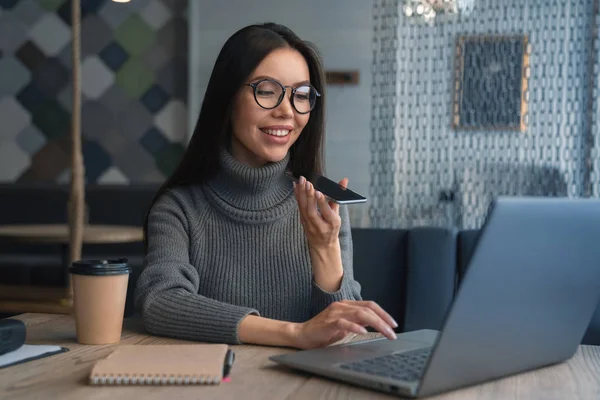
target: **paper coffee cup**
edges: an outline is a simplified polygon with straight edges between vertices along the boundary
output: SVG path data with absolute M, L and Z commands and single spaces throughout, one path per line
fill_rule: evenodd
M 127 259 L 118 259 L 114 260 L 83 260 L 74 262 L 69 269 L 72 279 L 74 308 L 76 327 L 77 341 L 82 344 L 107 344 L 119 342 L 121 337 L 128 281 L 130 270 L 127 263 Z

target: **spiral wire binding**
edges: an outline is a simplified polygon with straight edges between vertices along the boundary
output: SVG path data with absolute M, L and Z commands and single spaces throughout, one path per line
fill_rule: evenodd
M 221 379 L 217 376 L 212 377 L 208 376 L 195 376 L 185 375 L 181 376 L 169 375 L 124 375 L 118 374 L 120 375 L 95 375 L 90 378 L 90 384 L 95 385 L 186 385 L 209 384 L 218 384 Z

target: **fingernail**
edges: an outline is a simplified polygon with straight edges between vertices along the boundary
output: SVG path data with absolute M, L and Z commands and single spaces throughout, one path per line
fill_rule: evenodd
M 392 318 L 392 324 L 394 328 L 397 328 L 398 327 L 398 323 Z
M 392 329 L 388 327 L 386 330 L 389 335 L 395 340 L 397 337 L 395 333 Z
M 317 198 L 317 199 L 321 199 L 322 197 L 322 196 L 321 192 L 317 191 L 315 195 Z
M 299 180 L 299 184 L 301 184 L 301 185 L 305 183 L 305 179 L 302 175 Z
M 294 180 L 293 184 L 293 188 L 296 189 L 296 183 Z
M 368 332 L 366 328 L 365 327 L 361 327 L 361 329 L 360 329 L 363 334 L 367 334 Z

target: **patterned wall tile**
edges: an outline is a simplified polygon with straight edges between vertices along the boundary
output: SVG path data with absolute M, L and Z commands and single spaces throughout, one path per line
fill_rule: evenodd
M 59 176 L 65 169 L 70 167 L 70 159 L 68 149 L 66 149 L 70 144 L 67 136 L 60 139 L 48 142 L 44 147 L 34 155 L 28 169 L 22 175 L 17 177 L 17 182 L 48 181 L 56 181 Z
M 81 52 L 83 56 L 94 54 L 98 54 L 113 38 L 113 32 L 111 27 L 101 18 L 97 15 L 92 14 L 87 16 L 82 20 L 81 27 Z M 87 5 L 87 2 L 82 3 Z
M 120 4 L 118 4 L 111 1 L 107 1 L 100 9 L 98 13 L 107 23 L 111 28 L 115 29 L 119 27 L 131 14 L 134 10 L 131 4 L 135 2 Z
M 92 139 L 97 139 L 107 134 L 112 130 L 116 122 L 115 114 L 104 107 L 100 101 L 86 101 L 82 107 L 82 130 L 85 137 Z
M 19 60 L 12 56 L 8 56 L 0 58 L 0 95 L 14 95 L 19 92 L 21 88 L 25 86 L 29 82 L 31 75 L 29 71 Z
M 115 30 L 114 35 L 118 43 L 131 55 L 141 55 L 154 41 L 154 37 L 155 33 L 147 23 L 137 14 L 133 14 L 126 20 Z
M 112 129 L 105 134 L 97 138 L 98 143 L 102 145 L 113 158 L 113 163 L 116 156 L 121 155 L 123 151 L 126 147 L 130 145 L 130 140 L 124 136 L 121 132 L 115 129 Z
M 104 0 L 84 0 L 81 2 L 82 12 L 86 14 L 90 13 L 97 13 L 104 2 Z
M 16 176 L 20 175 L 30 164 L 30 156 L 18 146 L 16 142 L 12 141 L 0 141 L 0 160 L 2 160 L 3 168 L 0 168 L 0 181 L 12 180 Z
M 116 42 L 112 41 L 105 46 L 99 53 L 100 59 L 113 71 L 118 71 L 129 58 L 129 54 Z
M 168 138 L 173 142 L 180 142 L 182 133 L 187 131 L 187 113 L 185 105 L 180 100 L 172 100 L 163 110 L 156 115 L 155 119 L 155 123 L 165 135 Z
M 188 83 L 187 72 L 188 68 L 186 59 L 172 58 L 159 72 L 155 81 L 170 95 L 181 100 L 187 98 Z M 181 72 L 185 70 L 185 74 Z
M 16 140 L 17 143 L 23 151 L 25 151 L 28 155 L 32 155 L 38 152 L 47 142 L 47 140 L 43 134 L 33 125 L 29 125 L 29 126 L 19 133 Z
M 159 169 L 163 174 L 168 175 L 172 173 L 175 169 L 184 152 L 184 148 L 181 144 L 177 143 L 171 143 L 165 148 L 159 152 L 156 156 L 156 162 Z
M 72 2 L 68 1 L 62 5 L 57 11 L 58 16 L 66 25 L 71 26 L 72 22 L 72 18 L 71 3 Z M 83 18 L 85 17 L 85 14 L 82 9 L 80 17 Z
M 44 135 L 50 140 L 64 136 L 68 136 L 71 124 L 70 116 L 68 113 L 55 99 L 49 98 L 33 113 L 33 122 Z
M 13 52 L 21 46 L 27 39 L 28 32 L 27 27 L 24 23 L 11 15 L 8 11 L 4 11 L 0 17 L 0 50 L 5 53 L 9 53 Z
M 16 98 L 21 105 L 31 114 L 35 113 L 43 105 L 46 100 L 45 96 L 38 87 L 34 85 L 33 80 L 21 90 L 16 96 Z
M 0 131 L 0 139 L 3 142 L 15 140 L 18 134 L 30 124 L 30 114 L 13 98 L 8 96 L 0 99 L 0 121 L 2 121 L 2 128 Z
M 146 107 L 139 102 L 136 101 L 131 103 L 118 114 L 116 118 L 118 122 L 117 129 L 127 138 L 132 141 L 138 141 L 141 136 L 152 126 L 153 120 L 153 116 L 148 111 Z
M 0 8 L 2 9 L 9 10 L 13 8 L 18 2 L 18 0 L 0 0 Z
M 181 156 L 186 141 L 187 75 L 187 0 L 146 0 L 121 4 L 106 0 L 83 0 L 82 5 L 82 129 L 86 183 L 109 183 L 150 182 L 162 181 Z M 64 0 L 0 0 L 0 119 L 4 123 L 0 135 L 0 181 L 68 181 L 70 174 L 70 139 L 72 100 L 71 65 L 71 2 Z M 13 159 L 2 157 L 7 152 L 14 153 Z
M 156 161 L 155 157 L 150 154 L 136 142 L 128 142 L 126 146 L 119 152 L 113 155 L 114 165 L 120 169 L 132 182 L 143 180 L 144 176 L 152 171 L 157 169 Z
M 69 81 L 57 95 L 57 99 L 60 105 L 67 111 L 71 113 L 72 109 L 73 99 L 73 94 L 72 83 Z M 82 93 L 82 101 L 85 105 L 85 97 Z
M 85 177 L 87 182 L 96 182 L 98 179 L 112 164 L 110 156 L 102 146 L 93 140 L 84 139 L 82 145 L 82 149 L 84 160 L 86 160 Z
M 56 97 L 62 88 L 63 89 L 70 79 L 70 74 L 66 67 L 62 64 L 58 58 L 50 57 L 44 60 L 33 72 L 33 81 L 35 86 L 45 95 L 49 97 Z
M 50 12 L 55 11 L 56 11 L 65 3 L 67 3 L 67 0 L 38 0 L 39 3 L 41 7 L 45 10 Z
M 45 57 L 44 53 L 32 41 L 28 40 L 17 50 L 15 54 L 20 61 L 27 67 L 31 70 L 35 69 L 44 61 Z
M 116 113 L 125 108 L 129 103 L 133 101 L 124 89 L 115 84 L 103 93 L 99 100 L 105 107 L 108 110 Z
M 130 184 L 129 179 L 121 172 L 119 168 L 113 166 L 108 169 L 98 178 L 97 182 L 100 184 Z
M 16 5 L 11 13 L 28 26 L 32 26 L 36 22 L 43 16 L 45 12 L 44 10 L 37 1 L 19 1 Z
M 114 81 L 114 75 L 107 67 L 97 56 L 93 55 L 86 58 L 83 62 L 81 67 L 82 75 L 82 93 L 91 99 L 97 99 L 110 87 L 111 87 Z
M 159 0 L 150 0 L 140 13 L 140 14 L 143 19 L 149 26 L 155 30 L 162 28 L 170 19 L 172 15 L 169 8 L 165 6 L 163 2 Z
M 142 145 L 150 154 L 155 155 L 157 154 L 168 146 L 171 143 L 157 127 L 153 126 L 141 137 L 140 142 Z
M 116 79 L 117 83 L 127 92 L 132 99 L 137 99 L 148 90 L 155 80 L 154 73 L 148 68 L 137 58 L 132 58 L 125 63 L 121 69 L 117 72 Z
M 156 44 L 148 49 L 145 54 L 142 55 L 142 59 L 145 65 L 150 68 L 153 72 L 157 72 L 173 57 L 173 53 L 163 46 Z
M 164 180 L 164 174 L 161 172 L 156 168 L 153 169 L 149 171 L 147 171 L 142 175 L 140 179 L 141 181 L 150 182 L 160 182 Z
M 149 88 L 147 92 L 141 97 L 141 101 L 151 113 L 155 114 L 159 112 L 166 104 L 169 100 L 169 95 L 158 85 L 154 84 L 153 86 Z
M 34 26 L 29 33 L 29 35 L 32 40 L 46 55 L 55 55 L 70 42 L 71 37 L 71 33 L 68 27 L 54 14 L 45 14 Z

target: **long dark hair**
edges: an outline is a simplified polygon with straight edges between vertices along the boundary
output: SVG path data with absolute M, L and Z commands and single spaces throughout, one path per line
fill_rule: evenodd
M 324 167 L 323 155 L 325 79 L 321 59 L 315 47 L 309 42 L 301 40 L 295 33 L 285 26 L 273 23 L 264 23 L 245 27 L 236 32 L 226 41 L 217 58 L 211 74 L 197 122 L 192 137 L 180 162 L 173 173 L 161 186 L 151 202 L 144 224 L 144 246 L 147 252 L 148 214 L 156 202 L 164 193 L 176 187 L 204 183 L 216 175 L 219 169 L 219 154 L 222 148 L 228 146 L 231 136 L 230 122 L 233 102 L 236 95 L 262 60 L 275 49 L 290 48 L 297 50 L 307 62 L 311 83 L 322 95 L 318 100 L 301 135 L 290 149 L 289 169 L 296 175 L 307 175 L 313 172 L 323 173 Z

